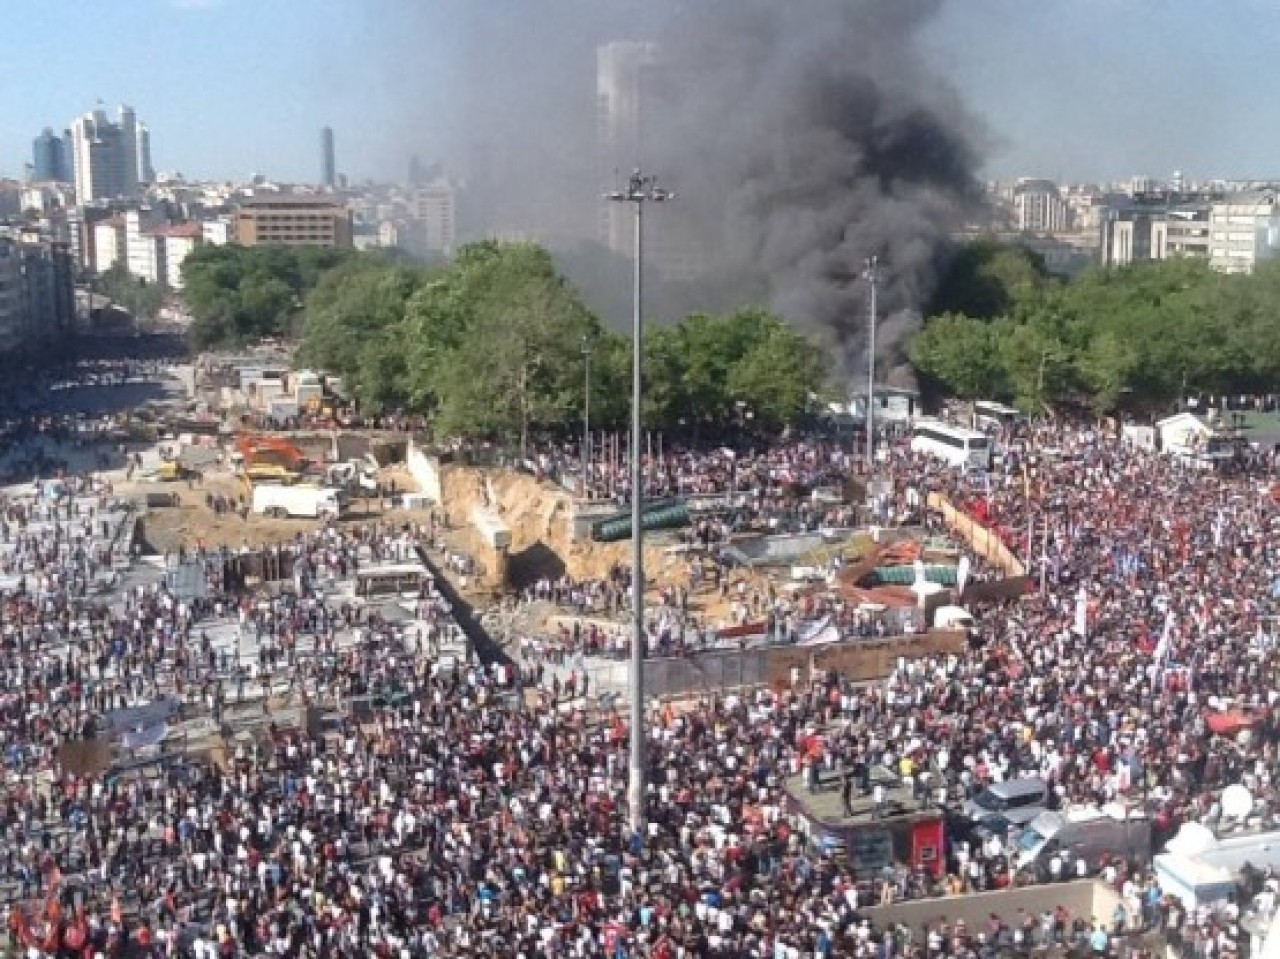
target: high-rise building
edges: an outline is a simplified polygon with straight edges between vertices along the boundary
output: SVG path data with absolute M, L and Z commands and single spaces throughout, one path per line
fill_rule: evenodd
M 434 184 L 414 190 L 413 199 L 413 215 L 420 225 L 422 246 L 425 252 L 451 255 L 456 245 L 457 237 L 456 192 L 450 184 L 443 180 Z
M 33 143 L 33 179 L 38 182 L 54 181 L 61 182 L 70 182 L 72 178 L 70 157 L 68 155 L 68 141 L 55 134 L 52 129 L 46 127 Z
M 137 194 L 139 182 L 138 147 L 138 124 L 136 114 L 132 107 L 123 104 L 119 109 L 120 144 L 124 154 L 121 165 L 123 180 L 122 196 L 133 196 Z
M 84 203 L 121 197 L 131 197 L 137 195 L 139 179 L 138 128 L 136 116 L 131 108 L 122 105 L 119 112 L 120 122 L 112 123 L 101 108 L 74 120 L 70 135 L 73 147 L 74 179 L 78 202 Z
M 137 174 L 140 182 L 146 184 L 153 184 L 155 180 L 155 170 L 152 162 L 150 133 L 147 125 L 139 124 L 137 130 Z
M 324 186 L 331 188 L 335 187 L 337 183 L 335 143 L 334 133 L 331 127 L 325 126 L 321 132 L 322 170 L 322 182 Z
M 603 186 L 611 185 L 615 178 L 624 178 L 643 163 L 644 141 L 647 111 L 652 105 L 651 85 L 658 59 L 658 47 L 656 43 L 639 41 L 614 41 L 597 47 L 597 133 Z M 602 202 L 599 240 L 616 253 L 629 256 L 633 253 L 633 214 L 626 204 Z

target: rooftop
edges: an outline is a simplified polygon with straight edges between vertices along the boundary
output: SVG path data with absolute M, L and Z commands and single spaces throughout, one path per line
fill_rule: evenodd
M 239 208 L 248 210 L 290 207 L 295 208 L 322 208 L 337 211 L 345 209 L 345 204 L 328 196 L 314 195 L 282 194 L 277 195 L 246 197 L 238 201 Z

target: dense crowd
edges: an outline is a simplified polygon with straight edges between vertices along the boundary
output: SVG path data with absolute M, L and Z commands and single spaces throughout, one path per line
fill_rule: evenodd
M 428 581 L 401 607 L 411 622 L 336 585 L 377 563 L 402 561 L 433 538 L 431 528 L 366 524 L 305 534 L 282 546 L 292 560 L 285 590 L 251 596 L 223 591 L 184 601 L 157 582 L 130 586 L 113 599 L 88 597 L 87 584 L 114 562 L 93 525 L 108 496 L 103 482 L 73 482 L 53 504 L 12 496 L 1 510 L 4 563 L 21 577 L 0 603 L 0 743 L 8 770 L 0 806 L 0 890 L 17 904 L 10 931 L 38 955 L 341 956 L 642 957 L 983 956 L 1069 940 L 1106 954 L 1126 932 L 1161 926 L 1205 955 L 1226 953 L 1233 917 L 1181 911 L 1155 884 L 1147 864 L 1116 857 L 1102 875 L 1120 894 L 1115 916 L 996 916 L 984 930 L 934 922 L 925 931 L 875 927 L 865 908 L 898 899 L 1001 888 L 1017 883 L 1008 836 L 949 842 L 940 876 L 907 866 L 864 874 L 851 858 L 813 847 L 792 815 L 787 792 L 818 781 L 874 794 L 871 770 L 889 770 L 926 802 L 954 805 L 991 783 L 1029 773 L 1046 777 L 1061 803 L 1120 801 L 1147 808 L 1161 840 L 1189 820 L 1222 823 L 1221 790 L 1241 782 L 1254 794 L 1263 826 L 1280 811 L 1277 777 L 1274 506 L 1261 476 L 1220 477 L 1182 467 L 1090 429 L 1057 429 L 1031 472 L 1011 455 L 987 479 L 964 479 L 898 449 L 888 456 L 885 516 L 912 516 L 931 489 L 1009 531 L 1045 591 L 982 613 L 982 647 L 900 665 L 883 684 L 854 684 L 835 676 L 649 711 L 648 828 L 633 837 L 626 828 L 627 730 L 620 716 L 563 707 L 557 689 L 539 690 L 538 650 L 512 666 L 438 655 L 455 626 L 449 607 Z M 841 453 L 800 445 L 757 458 L 672 454 L 653 492 L 718 493 L 741 488 L 770 506 L 787 484 L 826 485 L 849 473 Z M 202 715 L 258 733 L 232 737 L 216 760 L 168 746 L 109 775 L 68 771 L 62 747 L 91 735 L 143 733 L 119 715 L 172 701 L 172 723 Z M 625 602 L 625 569 L 597 583 L 542 582 L 532 595 L 589 611 Z M 687 598 L 674 590 L 655 604 L 655 623 L 685 635 Z M 1229 706 L 1248 719 L 1248 737 L 1218 735 L 1209 719 Z M 273 695 L 321 710 L 322 724 L 286 722 Z M 779 597 L 743 595 L 743 618 L 771 612 Z M 573 643 L 611 645 L 621 634 L 580 632 Z M 799 622 L 824 610 L 795 604 L 787 615 Z

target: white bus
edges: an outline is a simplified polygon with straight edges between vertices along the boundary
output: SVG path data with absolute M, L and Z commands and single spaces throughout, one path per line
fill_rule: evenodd
M 991 466 L 992 452 L 991 440 L 987 435 L 979 431 L 957 427 L 936 419 L 921 419 L 916 422 L 912 430 L 911 451 L 936 457 L 955 467 L 973 470 L 989 470 Z
M 989 430 L 1001 430 L 1008 426 L 1013 426 L 1026 419 L 1019 410 L 994 401 L 978 401 L 973 403 L 973 424 L 976 429 Z

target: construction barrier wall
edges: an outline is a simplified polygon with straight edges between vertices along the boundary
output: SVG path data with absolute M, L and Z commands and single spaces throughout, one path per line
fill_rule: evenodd
M 818 671 L 834 672 L 859 682 L 887 678 L 900 658 L 912 659 L 960 652 L 968 641 L 965 631 L 935 630 L 924 634 L 869 640 L 861 639 L 810 647 L 787 645 L 756 647 L 739 650 L 716 650 L 680 657 L 649 659 L 645 665 L 645 683 L 648 696 L 677 698 L 739 687 L 765 685 L 776 686 L 789 685 L 794 677 L 805 683 Z
M 417 484 L 420 492 L 433 503 L 440 504 L 443 500 L 440 476 L 440 459 L 410 442 L 406 454 L 406 467 Z
M 927 504 L 930 509 L 940 513 L 947 527 L 956 535 L 965 541 L 974 552 L 1009 577 L 1026 576 L 1026 567 L 1003 542 L 999 536 L 957 508 L 943 494 L 929 493 Z

